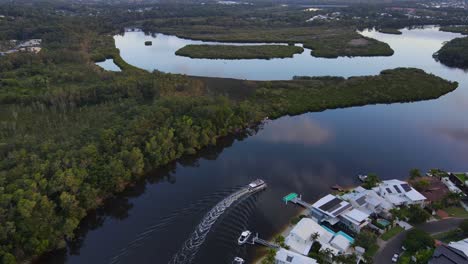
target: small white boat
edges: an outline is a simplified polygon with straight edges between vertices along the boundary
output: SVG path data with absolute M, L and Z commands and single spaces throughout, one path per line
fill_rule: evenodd
M 263 189 L 267 187 L 265 182 L 263 180 L 259 179 L 256 180 L 252 182 L 248 185 L 250 191 L 255 191 L 261 189 Z
M 245 263 L 245 260 L 239 257 L 235 257 L 232 263 L 235 264 L 241 264 Z
M 251 232 L 247 230 L 248 231 L 243 231 L 238 239 L 238 244 L 241 245 L 245 244 L 250 236 L 251 234 Z
M 360 181 L 365 182 L 367 180 L 368 176 L 366 175 L 360 175 L 362 174 L 358 175 L 359 180 L 362 180 Z

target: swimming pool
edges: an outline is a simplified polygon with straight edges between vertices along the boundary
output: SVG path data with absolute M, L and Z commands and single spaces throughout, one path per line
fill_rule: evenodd
M 390 226 L 390 222 L 388 220 L 379 218 L 378 220 L 377 218 L 377 223 L 378 223 L 384 227 L 388 226 L 389 224 Z
M 350 241 L 351 244 L 353 244 L 355 240 L 353 239 L 355 238 L 353 238 L 347 234 L 341 231 L 340 230 L 337 234 L 337 235 L 341 235 L 346 238 L 346 239 Z
M 349 241 L 351 242 L 349 243 L 354 243 L 355 239 L 350 236 L 344 232 L 342 231 L 340 231 L 336 233 L 334 231 L 327 227 L 323 225 L 321 225 L 323 228 L 335 236 L 338 235 L 340 235 L 344 237 Z

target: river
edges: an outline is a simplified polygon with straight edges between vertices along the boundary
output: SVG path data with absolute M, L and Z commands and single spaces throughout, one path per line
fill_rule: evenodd
M 245 199 L 226 212 L 216 223 L 196 256 L 195 263 L 229 263 L 236 255 L 250 261 L 258 254 L 256 246 L 237 246 L 237 238 L 242 230 L 247 229 L 258 232 L 261 238 L 269 238 L 281 229 L 299 209 L 291 205 L 286 206 L 280 199 L 290 192 L 302 193 L 305 200 L 312 201 L 329 192 L 332 185 L 350 186 L 357 183 L 356 174 L 374 172 L 384 178 L 406 178 L 411 168 L 419 168 L 424 171 L 433 168 L 443 168 L 452 171 L 468 171 L 468 73 L 441 65 L 432 58 L 432 54 L 440 48 L 443 42 L 459 36 L 430 27 L 425 29 L 403 30 L 403 35 L 389 35 L 367 30 L 361 34 L 389 43 L 396 53 L 390 57 L 322 59 L 311 57 L 308 51 L 289 59 L 228 61 L 224 60 L 201 60 L 177 57 L 172 53 L 183 45 L 199 42 L 158 34 L 155 38 L 139 32 L 129 32 L 115 38 L 124 59 L 131 64 L 145 69 L 204 76 L 229 77 L 258 80 L 275 79 L 289 79 L 295 75 L 332 75 L 347 76 L 377 74 L 383 69 L 399 67 L 416 67 L 461 84 L 457 90 L 436 100 L 401 104 L 373 105 L 283 117 L 267 123 L 246 135 L 225 138 L 218 144 L 151 173 L 142 181 L 129 188 L 121 195 L 87 217 L 79 232 L 79 239 L 65 250 L 51 254 L 46 260 L 51 263 L 168 263 L 179 250 L 206 213 L 217 203 L 237 188 L 261 177 L 269 184 L 267 190 Z M 153 40 L 153 47 L 144 47 L 144 40 Z

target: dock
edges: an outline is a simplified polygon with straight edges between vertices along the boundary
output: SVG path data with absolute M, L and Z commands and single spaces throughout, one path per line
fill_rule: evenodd
M 312 205 L 302 200 L 302 196 L 295 193 L 291 193 L 284 197 L 283 196 L 283 200 L 286 204 L 289 202 L 299 205 L 307 209 L 313 208 L 312 207 Z
M 255 237 L 252 240 L 252 244 L 258 244 L 271 248 L 275 249 L 279 249 L 281 247 L 278 245 L 265 240 L 258 237 L 258 232 Z

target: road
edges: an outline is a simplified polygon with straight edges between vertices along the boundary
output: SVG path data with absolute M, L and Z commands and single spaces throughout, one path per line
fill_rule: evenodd
M 383 264 L 390 264 L 392 256 L 396 253 L 401 253 L 401 249 L 402 243 L 406 235 L 407 231 L 405 231 L 400 233 L 387 242 L 384 247 L 379 250 L 374 257 L 374 263 Z M 451 230 L 457 227 L 463 220 L 459 218 L 450 218 L 434 222 L 430 222 L 417 226 L 417 228 L 421 229 L 431 234 L 434 234 Z

